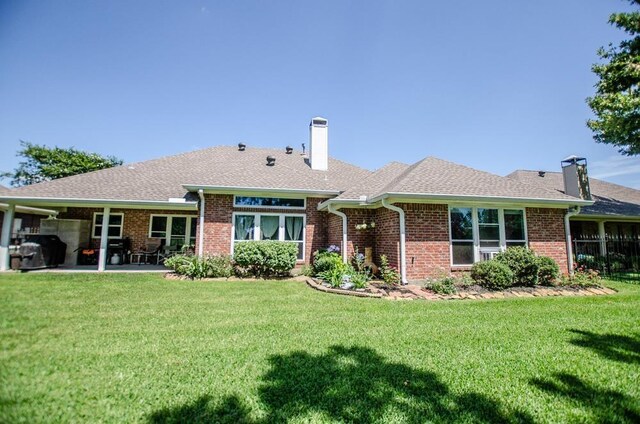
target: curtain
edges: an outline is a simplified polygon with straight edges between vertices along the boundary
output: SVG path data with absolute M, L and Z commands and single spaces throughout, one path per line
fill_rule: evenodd
M 262 234 L 262 240 L 278 240 L 279 216 L 262 216 L 261 219 L 260 226 Z
M 286 235 L 286 240 L 298 241 L 302 240 L 303 221 L 303 217 L 286 217 L 285 221 Z
M 235 240 L 251 240 L 251 232 L 254 226 L 254 216 L 248 215 L 237 215 L 235 225 Z

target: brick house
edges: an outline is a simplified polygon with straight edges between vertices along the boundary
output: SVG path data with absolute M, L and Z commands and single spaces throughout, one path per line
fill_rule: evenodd
M 357 249 L 371 248 L 375 263 L 383 253 L 400 270 L 405 281 L 469 269 L 474 262 L 487 259 L 510 246 L 527 246 L 539 253 L 553 257 L 566 273 L 572 266 L 567 222 L 579 207 L 590 207 L 594 202 L 588 198 L 510 177 L 502 177 L 432 157 L 425 158 L 411 165 L 393 162 L 374 172 L 331 158 L 328 154 L 328 121 L 323 118 L 313 118 L 310 124 L 309 150 L 252 148 L 241 143 L 237 146 L 220 146 L 83 174 L 14 189 L 8 194 L 0 193 L 0 201 L 9 205 L 6 215 L 13 215 L 16 205 L 57 210 L 57 219 L 77 219 L 91 222 L 91 236 L 87 243 L 100 251 L 98 270 L 104 270 L 108 262 L 108 239 L 128 238 L 132 250 L 141 249 L 150 238 L 159 238 L 167 248 L 193 244 L 197 254 L 232 254 L 235 245 L 246 240 L 279 240 L 298 244 L 298 263 L 309 263 L 314 251 L 332 244 L 340 246 L 345 260 Z M 9 239 L 2 235 L 0 265 L 6 270 Z M 3 227 L 9 229 L 11 220 L 5 220 Z M 568 169 L 579 174 L 579 167 Z

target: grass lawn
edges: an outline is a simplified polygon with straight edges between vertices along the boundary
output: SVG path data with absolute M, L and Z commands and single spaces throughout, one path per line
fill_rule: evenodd
M 0 274 L 0 422 L 261 422 L 640 422 L 640 285 L 611 283 L 620 292 L 612 296 L 433 302 L 422 301 L 398 302 L 331 295 L 312 290 L 299 282 L 188 282 L 164 280 L 160 275 L 33 274 Z

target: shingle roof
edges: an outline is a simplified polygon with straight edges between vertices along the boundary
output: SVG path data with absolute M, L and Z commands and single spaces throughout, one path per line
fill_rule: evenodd
M 12 191 L 11 189 L 2 185 L 0 185 L 0 195 L 7 195 L 11 193 Z
M 335 198 L 337 200 L 359 200 L 361 196 L 373 197 L 379 193 L 387 185 L 389 181 L 395 178 L 407 169 L 409 165 L 397 162 L 392 162 L 377 170 L 365 178 L 357 182 L 350 188 Z
M 638 190 L 593 178 L 589 178 L 590 190 L 595 204 L 588 206 L 582 206 L 580 215 L 623 216 L 640 216 L 640 190 Z M 545 172 L 543 177 L 539 176 L 539 171 L 517 170 L 507 176 L 508 178 L 556 191 L 560 193 L 564 193 L 564 186 L 563 177 L 561 172 Z
M 11 191 L 11 195 L 17 197 L 44 197 L 68 199 L 143 200 L 166 201 L 170 198 L 181 198 L 188 194 L 182 184 L 234 187 L 248 187 L 262 189 L 274 189 L 341 192 L 357 181 L 368 176 L 371 171 L 330 158 L 328 171 L 312 170 L 299 151 L 287 155 L 284 150 L 247 147 L 245 151 L 240 151 L 234 146 L 219 146 L 200 150 L 116 167 L 68 177 L 18 188 Z M 274 156 L 276 160 L 275 166 L 266 166 L 266 156 Z
M 576 199 L 556 191 L 524 183 L 433 157 L 428 157 L 410 166 L 399 164 L 392 164 L 376 172 L 373 176 L 352 188 L 338 198 L 355 199 L 362 195 L 367 195 L 369 199 L 389 194 L 398 195 L 440 196 L 481 197 L 525 199 L 539 199 L 547 201 L 560 201 L 575 202 Z

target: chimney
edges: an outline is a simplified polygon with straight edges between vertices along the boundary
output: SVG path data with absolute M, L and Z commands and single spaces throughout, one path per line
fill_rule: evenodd
M 311 121 L 310 126 L 309 161 L 312 169 L 326 171 L 328 170 L 328 123 L 327 119 L 320 117 L 314 117 Z
M 562 168 L 565 194 L 585 200 L 591 200 L 589 181 L 587 173 L 587 163 L 586 158 L 582 158 L 574 155 L 566 158 L 561 162 Z

